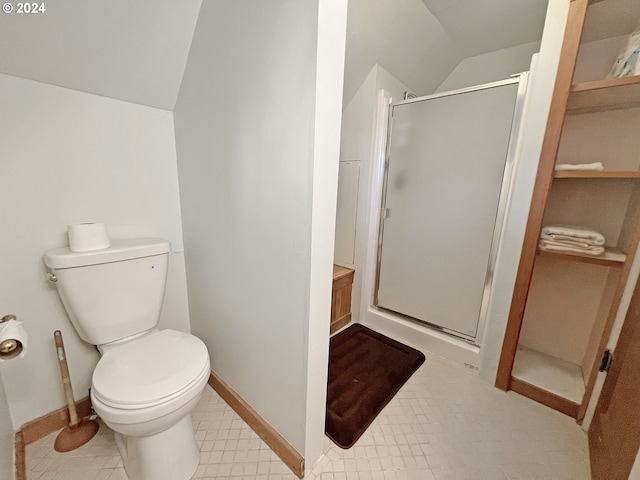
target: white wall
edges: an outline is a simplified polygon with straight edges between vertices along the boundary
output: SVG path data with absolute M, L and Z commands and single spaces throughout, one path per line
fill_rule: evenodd
M 539 52 L 540 42 L 533 42 L 463 59 L 435 91 L 439 93 L 506 79 L 515 74 L 529 70 L 532 54 Z
M 329 336 L 327 323 L 331 316 L 331 306 L 335 225 L 340 143 L 342 97 L 345 51 L 345 38 L 347 19 L 347 0 L 336 0 L 331 2 L 318 1 L 317 57 L 315 95 L 314 137 L 311 230 L 311 253 L 309 300 L 309 338 L 307 369 L 307 392 L 305 434 L 305 465 L 307 473 L 322 456 L 326 439 L 324 434 L 328 372 Z
M 482 341 L 480 373 L 481 377 L 493 384 L 495 380 L 510 308 L 531 200 L 543 140 L 556 76 L 569 6 L 569 0 L 550 0 L 539 54 L 533 60 L 518 142 L 519 165 L 513 173 L 515 179 L 507 210 L 494 274 L 493 287 L 489 301 L 489 318 Z
M 0 480 L 13 480 L 15 471 L 14 436 L 7 398 L 6 397 L 4 383 L 2 379 L 2 371 L 0 368 Z
M 359 182 L 360 182 L 360 160 L 345 161 L 341 160 L 339 168 L 336 218 L 335 227 L 336 233 L 335 237 L 334 256 L 334 263 L 340 265 L 347 267 L 353 267 L 355 251 L 355 239 L 357 215 Z
M 46 250 L 66 244 L 66 224 L 97 220 L 107 224 L 112 239 L 150 236 L 165 237 L 178 252 L 171 255 L 168 287 L 160 326 L 189 331 L 180 213 L 172 113 L 0 74 L 0 129 L 3 139 L 0 143 L 0 167 L 3 234 L 0 238 L 0 247 L 3 252 L 0 285 L 4 298 L 2 314 L 13 313 L 22 321 L 29 335 L 29 349 L 26 357 L 2 363 L 2 374 L 15 430 L 26 422 L 64 406 L 65 402 L 53 342 L 53 331 L 59 329 L 63 332 L 75 396 L 79 399 L 86 396 L 93 368 L 98 358 L 96 350 L 79 339 L 67 317 L 54 287 L 47 282 L 42 256 Z
M 343 111 L 340 146 L 340 171 L 336 214 L 335 263 L 346 267 L 355 268 L 358 277 L 360 270 L 356 257 L 359 248 L 356 243 L 359 239 L 362 220 L 366 215 L 369 204 L 366 194 L 367 188 L 368 168 L 372 137 L 375 102 L 375 93 L 376 73 L 378 69 L 377 64 L 371 70 Z M 358 293 L 358 280 L 352 288 L 353 293 Z M 358 318 L 357 313 L 352 307 L 353 318 Z M 356 306 L 356 300 L 351 303 Z
M 319 2 L 296 2 L 288 0 L 265 2 L 229 0 L 203 3 L 175 113 L 190 308 L 193 332 L 204 340 L 210 351 L 213 370 L 220 376 L 313 465 L 308 442 L 321 443 L 324 418 L 329 317 L 338 158 L 337 149 L 340 107 L 334 103 L 340 99 L 340 48 L 344 49 L 343 1 L 319 8 Z M 315 432 L 308 432 L 309 421 Z

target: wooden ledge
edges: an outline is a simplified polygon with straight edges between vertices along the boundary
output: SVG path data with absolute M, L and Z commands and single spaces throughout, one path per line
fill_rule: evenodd
M 355 270 L 337 265 L 333 265 L 333 280 L 334 282 L 339 279 L 352 274 L 356 271 Z

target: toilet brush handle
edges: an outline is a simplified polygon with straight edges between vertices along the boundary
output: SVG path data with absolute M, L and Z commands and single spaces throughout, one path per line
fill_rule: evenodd
M 80 423 L 78 417 L 71 383 L 62 336 L 61 331 L 57 330 L 54 333 L 54 338 L 56 347 L 56 351 L 59 363 L 65 396 L 69 412 L 70 422 L 69 426 L 72 428 L 76 426 Z

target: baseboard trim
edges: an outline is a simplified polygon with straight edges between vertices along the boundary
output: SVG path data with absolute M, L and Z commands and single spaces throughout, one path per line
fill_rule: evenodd
M 26 473 L 26 462 L 25 447 L 23 439 L 22 433 L 23 432 L 19 431 L 15 433 L 14 443 L 15 455 L 15 466 L 16 480 L 27 480 Z
M 54 432 L 63 428 L 69 424 L 70 419 L 67 406 L 57 410 L 27 423 L 22 426 L 20 431 L 22 435 L 22 439 L 25 446 L 38 440 Z M 76 402 L 76 408 L 79 419 L 91 415 L 92 409 L 90 398 L 86 397 Z
M 348 314 L 330 324 L 330 335 L 332 335 L 350 323 L 351 323 L 352 315 L 353 314 L 349 313 Z
M 290 444 L 270 425 L 233 389 L 212 370 L 209 379 L 209 384 L 229 405 L 279 457 L 292 471 L 298 478 L 303 478 L 304 474 L 304 457 Z
M 530 384 L 512 376 L 510 389 L 519 394 L 527 397 L 562 413 L 576 419 L 580 405 L 569 400 Z
M 212 370 L 208 383 L 229 405 L 281 459 L 299 479 L 304 477 L 304 457 L 290 444 L 249 405 L 243 398 L 216 374 Z M 24 424 L 15 435 L 16 480 L 26 480 L 26 463 L 25 446 L 69 425 L 69 419 L 68 408 L 64 407 Z M 77 411 L 79 418 L 88 417 L 92 412 L 90 397 L 79 400 L 76 404 Z
M 15 433 L 14 442 L 15 450 L 16 480 L 26 480 L 26 454 L 25 449 L 26 445 L 34 442 L 54 432 L 63 428 L 69 424 L 70 419 L 67 406 L 38 418 L 23 425 L 20 430 Z M 91 415 L 92 409 L 90 398 L 86 397 L 76 402 L 76 408 L 79 419 Z

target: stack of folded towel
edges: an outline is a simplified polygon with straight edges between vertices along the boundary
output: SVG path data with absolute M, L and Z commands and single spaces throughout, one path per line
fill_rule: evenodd
M 573 226 L 552 225 L 543 227 L 539 244 L 540 250 L 598 256 L 604 254 L 605 250 L 604 246 L 605 240 L 604 236 L 600 233 L 591 229 Z

